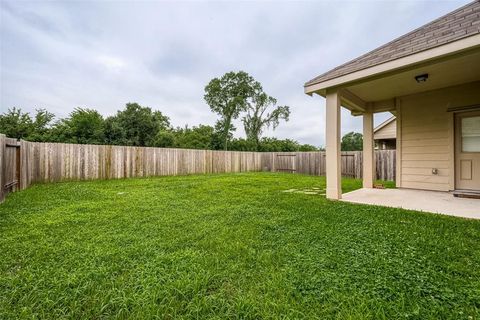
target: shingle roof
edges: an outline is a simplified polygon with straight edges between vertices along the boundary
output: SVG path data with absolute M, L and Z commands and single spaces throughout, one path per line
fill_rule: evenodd
M 475 35 L 480 33 L 480 0 L 476 0 L 468 4 L 437 19 L 390 42 L 353 60 L 339 66 L 309 81 L 304 86 L 308 86 L 336 78 L 351 73 L 377 65 L 442 45 L 464 38 Z

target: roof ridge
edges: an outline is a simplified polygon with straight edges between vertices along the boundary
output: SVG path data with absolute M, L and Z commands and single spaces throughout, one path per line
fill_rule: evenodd
M 315 84 L 322 81 L 317 81 L 321 78 L 330 73 L 359 60 L 375 52 L 387 47 L 401 39 L 413 34 L 416 32 L 445 18 L 463 10 L 468 7 L 476 3 L 480 5 L 480 0 L 474 0 L 456 9 L 445 14 L 440 17 L 433 20 L 418 27 L 413 30 L 402 35 L 380 46 L 361 55 L 338 66 L 306 82 L 303 86 L 307 86 Z M 372 66 L 366 66 L 366 67 L 354 71 L 358 71 L 371 67 Z M 415 51 L 410 54 L 416 53 Z M 345 74 L 352 73 L 349 72 Z

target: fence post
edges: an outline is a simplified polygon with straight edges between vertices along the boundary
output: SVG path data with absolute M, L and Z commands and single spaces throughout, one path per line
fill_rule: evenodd
M 0 134 L 0 203 L 4 201 L 5 193 L 5 188 L 4 190 L 5 182 L 5 148 L 6 150 L 5 141 L 6 137 L 2 134 Z
M 17 184 L 15 190 L 17 191 L 21 190 L 21 146 L 20 142 L 17 142 L 18 146 L 16 149 L 16 174 Z

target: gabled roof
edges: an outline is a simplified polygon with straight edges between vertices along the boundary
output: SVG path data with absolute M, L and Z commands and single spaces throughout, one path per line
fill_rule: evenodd
M 385 121 L 381 123 L 381 124 L 374 128 L 374 133 L 380 130 L 392 122 L 396 120 L 396 118 L 397 117 L 393 116 L 391 117 Z
M 480 34 L 480 0 L 476 0 L 433 21 L 382 46 L 359 57 L 335 68 L 307 82 L 305 86 L 309 86 L 339 77 L 361 70 L 423 51 L 474 35 Z

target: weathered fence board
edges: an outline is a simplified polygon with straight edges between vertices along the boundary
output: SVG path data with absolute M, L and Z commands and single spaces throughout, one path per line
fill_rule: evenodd
M 16 139 L 6 138 L 5 141 L 5 147 L 4 170 L 4 174 L 5 178 L 4 187 L 6 193 L 15 191 L 20 189 L 20 145 Z
M 276 157 L 275 162 L 276 166 L 275 167 L 275 171 L 282 172 L 287 172 L 294 173 L 298 170 L 296 170 L 297 157 L 298 155 L 294 153 L 289 153 L 285 154 L 283 153 L 279 153 L 274 156 Z
M 272 152 L 261 153 L 261 168 L 265 171 L 275 171 L 293 172 L 311 175 L 318 175 L 323 176 L 326 172 L 326 161 L 325 152 Z M 375 151 L 377 174 L 377 179 L 384 180 L 395 180 L 395 150 L 382 150 L 380 151 Z M 346 177 L 358 178 L 362 178 L 363 174 L 363 155 L 361 151 L 351 151 L 347 152 L 342 152 L 341 165 L 342 175 Z
M 390 180 L 394 181 L 396 174 L 396 150 L 375 150 L 376 166 L 376 173 L 377 179 L 384 180 Z
M 255 171 L 288 172 L 319 176 L 326 174 L 325 152 L 243 152 L 140 147 L 65 144 L 59 143 L 42 143 L 14 140 L 0 134 L 0 203 L 8 192 L 26 188 L 36 182 L 52 182 L 70 180 L 116 179 L 134 177 L 221 173 Z M 395 151 L 384 150 L 375 152 L 376 158 L 377 178 L 384 180 L 395 180 Z M 342 176 L 362 178 L 362 152 L 342 152 Z
M 118 146 L 78 145 L 53 143 L 36 143 L 21 141 L 23 181 L 26 186 L 34 182 L 52 182 L 66 180 L 84 180 L 141 177 L 164 175 L 181 175 L 207 173 L 218 173 L 252 171 L 260 171 L 260 155 L 254 152 L 234 152 L 161 148 L 124 147 Z M 9 166 L 8 173 L 12 172 Z
M 4 184 L 5 186 L 5 150 L 6 148 L 5 143 L 6 137 L 2 134 L 0 134 L 0 202 L 3 202 L 5 195 Z

